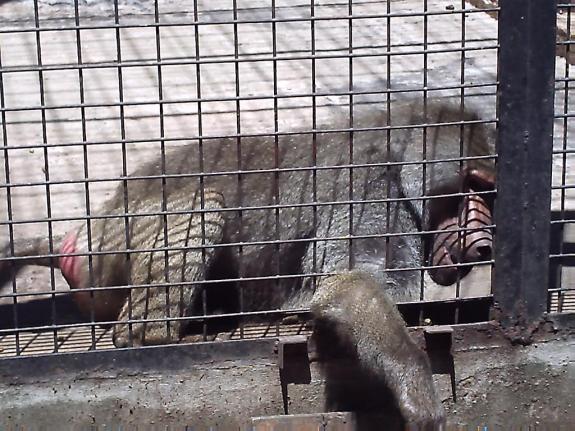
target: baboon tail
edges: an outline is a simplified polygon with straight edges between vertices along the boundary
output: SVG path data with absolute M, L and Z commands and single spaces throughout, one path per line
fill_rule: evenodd
M 53 236 L 51 241 L 44 237 L 38 237 L 31 239 L 25 239 L 15 240 L 12 246 L 8 243 L 0 246 L 0 281 L 13 270 L 17 271 L 26 266 L 34 265 L 58 268 L 59 266 L 57 257 L 53 257 L 52 254 L 59 253 L 60 245 L 64 237 L 59 236 Z

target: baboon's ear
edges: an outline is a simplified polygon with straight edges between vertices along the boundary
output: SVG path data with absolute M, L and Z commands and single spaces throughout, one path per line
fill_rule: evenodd
M 476 191 L 486 191 L 495 190 L 496 176 L 495 172 L 486 169 L 472 168 L 467 167 L 462 173 L 463 179 L 463 189 L 472 189 Z

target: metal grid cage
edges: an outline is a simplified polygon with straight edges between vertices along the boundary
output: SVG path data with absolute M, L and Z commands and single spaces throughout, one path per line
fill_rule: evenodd
M 135 288 L 168 289 L 195 285 L 200 291 L 197 312 L 159 318 L 168 322 L 189 321 L 189 340 L 272 336 L 310 331 L 305 319 L 308 307 L 262 300 L 253 308 L 244 291 L 256 280 L 261 291 L 278 292 L 332 273 L 321 266 L 320 255 L 328 248 L 346 244 L 348 267 L 353 268 L 353 245 L 372 238 L 387 241 L 386 255 L 391 254 L 397 241 L 440 233 L 424 224 L 391 229 L 390 208 L 407 203 L 424 213 L 434 200 L 447 197 L 430 189 L 431 173 L 438 166 L 455 164 L 463 172 L 468 162 L 494 164 L 499 74 L 498 4 L 470 1 L 401 0 L 340 2 L 288 1 L 214 1 L 84 2 L 56 3 L 46 0 L 23 1 L 1 3 L 0 76 L 1 128 L 5 183 L 1 185 L 2 239 L 7 245 L 1 262 L 4 285 L 0 293 L 2 356 L 113 348 L 110 326 L 119 321 L 117 316 L 98 318 L 93 299 L 98 292 L 128 291 L 125 305 L 131 310 Z M 420 259 L 386 267 L 388 273 L 410 273 L 417 279 L 418 297 L 399 306 L 409 325 L 487 321 L 491 296 L 491 255 L 477 260 L 467 278 L 456 277 L 449 287 L 439 286 L 428 275 L 433 266 L 422 253 Z M 556 47 L 563 60 L 557 60 L 553 209 L 561 213 L 552 226 L 568 231 L 571 150 L 569 140 L 570 39 L 560 37 Z M 128 262 L 144 255 L 163 264 L 164 279 L 152 283 L 127 281 L 96 287 L 94 264 L 104 256 L 121 254 Z M 203 266 L 214 249 L 229 259 L 205 280 L 175 282 L 169 279 L 170 252 L 199 251 Z M 409 157 L 365 162 L 354 151 L 354 143 L 373 133 L 390 152 L 394 134 L 407 131 L 420 140 L 419 151 Z M 390 188 L 367 200 L 354 193 L 354 177 L 369 169 L 384 169 L 389 179 L 397 170 L 413 171 L 409 179 L 418 183 L 415 194 Z M 252 218 L 267 219 L 266 234 L 253 233 L 245 239 L 208 244 L 205 219 L 212 213 L 239 219 L 240 233 Z M 200 219 L 201 242 L 193 246 L 169 243 L 168 218 L 183 213 Z M 57 268 L 65 258 L 86 256 L 90 282 L 72 293 Z M 318 221 L 326 207 L 347 209 L 348 230 L 343 234 L 316 236 Z M 131 247 L 131 222 L 147 218 L 158 220 L 160 242 Z M 235 192 L 223 208 L 208 209 L 204 190 L 218 178 L 224 178 Z M 388 219 L 376 234 L 363 232 L 355 221 L 365 205 L 377 205 Z M 286 214 L 295 209 L 310 215 L 314 232 L 298 238 L 286 236 Z M 160 199 L 148 208 L 130 203 L 130 185 L 144 181 L 157 185 Z M 184 180 L 199 185 L 198 206 L 174 209 L 172 190 Z M 450 158 L 434 153 L 431 143 L 443 130 L 455 129 L 460 153 Z M 568 311 L 562 298 L 569 298 L 569 278 L 551 277 L 549 311 Z M 112 219 L 122 228 L 115 235 L 122 245 L 103 250 L 93 228 Z M 323 200 L 317 184 L 334 170 L 347 179 L 346 190 Z M 288 248 L 310 247 L 311 265 L 284 269 L 281 252 Z M 199 156 L 196 171 L 170 173 L 170 163 L 176 163 L 184 145 L 192 145 Z M 466 153 L 468 127 L 483 127 L 493 139 L 474 154 Z M 311 181 L 311 198 L 297 202 L 285 201 L 290 189 L 302 186 L 284 181 L 299 175 Z M 86 232 L 86 251 L 62 248 L 62 237 L 76 225 Z M 393 116 L 405 100 L 420 104 L 424 119 L 408 123 Z M 265 270 L 253 275 L 244 262 L 255 247 L 269 249 Z M 253 143 L 264 142 L 271 155 L 266 166 L 247 166 L 243 158 L 248 151 L 260 151 Z M 344 136 L 348 144 L 340 146 L 337 163 L 318 150 L 318 143 Z M 552 274 L 563 269 L 573 256 L 563 243 L 551 256 Z M 244 186 L 264 182 L 271 198 L 265 202 L 250 200 Z M 307 148 L 306 159 L 292 164 L 285 163 L 295 139 Z M 436 103 L 454 107 L 460 118 L 428 117 Z M 572 5 L 560 5 L 560 26 L 570 36 Z M 380 110 L 384 123 L 361 123 L 362 112 Z M 48 239 L 46 249 L 22 254 L 39 237 Z M 463 188 L 448 194 L 460 202 L 477 193 Z M 100 211 L 116 192 L 121 210 Z M 18 265 L 51 261 L 52 268 L 29 267 L 16 274 Z M 80 313 L 73 296 L 88 297 L 88 312 Z M 153 174 L 136 169 L 148 160 L 158 160 Z M 223 170 L 203 153 L 209 157 L 234 159 Z M 454 228 L 458 243 L 471 227 L 463 226 Z M 478 231 L 495 227 L 492 219 Z M 131 324 L 141 322 L 128 311 Z M 487 199 L 493 190 L 477 192 Z M 210 148 L 220 145 L 217 157 Z M 456 267 L 471 266 L 461 260 Z
M 553 174 L 553 188 L 552 205 L 553 215 L 551 237 L 550 273 L 549 294 L 549 311 L 556 311 L 560 312 L 575 311 L 574 272 L 575 215 L 573 211 L 574 185 L 572 174 L 573 170 L 572 166 L 574 154 L 572 142 L 573 126 L 573 98 L 571 94 L 574 79 L 572 66 L 575 59 L 573 52 L 574 37 L 573 33 L 575 6 L 568 2 L 558 4 L 557 35 L 557 52 L 563 59 L 558 65 L 556 76 L 555 116 Z

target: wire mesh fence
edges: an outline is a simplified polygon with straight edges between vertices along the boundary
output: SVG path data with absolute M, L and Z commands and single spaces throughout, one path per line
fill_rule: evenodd
M 308 332 L 309 301 L 318 282 L 328 276 L 355 268 L 374 273 L 390 291 L 410 325 L 486 321 L 491 293 L 491 239 L 496 146 L 498 66 L 498 5 L 488 2 L 409 0 L 331 2 L 297 1 L 235 1 L 64 2 L 16 0 L 0 4 L 0 103 L 4 183 L 1 187 L 2 235 L 0 336 L 3 356 L 113 348 L 112 332 L 123 329 L 128 346 L 142 328 L 166 328 L 168 341 L 239 338 Z M 551 254 L 551 277 L 549 311 L 569 311 L 570 288 L 568 236 L 572 150 L 568 131 L 572 127 L 569 100 L 571 40 L 558 31 L 552 209 L 562 215 L 552 222 L 563 231 L 561 246 Z M 570 36 L 572 5 L 560 5 L 559 30 Z
M 575 237 L 573 233 L 575 218 L 573 211 L 573 196 L 574 186 L 572 174 L 573 170 L 573 146 L 572 142 L 573 126 L 573 99 L 572 95 L 573 79 L 573 16 L 575 5 L 568 2 L 558 4 L 558 33 L 557 52 L 564 60 L 557 69 L 556 79 L 555 122 L 554 140 L 555 139 L 552 207 L 553 211 L 552 230 L 550 282 L 549 289 L 550 294 L 549 305 L 549 310 L 562 312 L 575 310 L 574 274 L 573 269 L 575 265 L 573 257 Z

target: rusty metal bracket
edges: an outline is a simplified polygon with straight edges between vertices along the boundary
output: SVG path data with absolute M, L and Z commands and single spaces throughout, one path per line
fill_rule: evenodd
M 429 358 L 433 374 L 449 374 L 451 383 L 453 401 L 457 402 L 456 393 L 455 372 L 453 352 L 453 327 L 446 325 L 432 326 L 424 328 L 424 334 L 427 354 Z
M 276 346 L 277 350 L 279 371 L 284 410 L 284 414 L 288 414 L 288 402 L 289 400 L 287 388 L 288 384 L 292 383 L 297 384 L 309 384 L 311 381 L 311 374 L 309 357 L 308 352 L 308 337 L 304 335 L 296 335 L 298 336 L 280 337 Z

